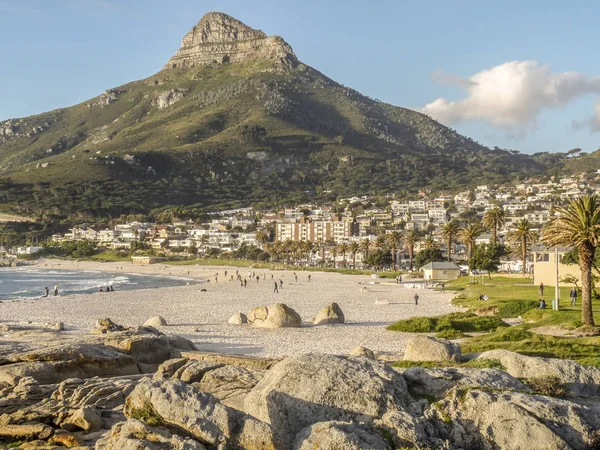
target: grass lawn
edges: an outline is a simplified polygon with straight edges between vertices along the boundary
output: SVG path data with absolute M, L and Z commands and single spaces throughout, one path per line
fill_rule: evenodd
M 569 295 L 570 287 L 560 288 L 560 311 L 550 310 L 554 296 L 554 288 L 548 286 L 543 294 L 549 309 L 543 310 L 536 309 L 539 300 L 538 287 L 531 284 L 531 280 L 527 278 L 495 276 L 490 279 L 484 277 L 482 285 L 480 278 L 463 277 L 447 284 L 447 289 L 456 290 L 457 295 L 453 301 L 455 305 L 468 308 L 472 311 L 485 312 L 490 315 L 484 317 L 468 316 L 456 321 L 457 316 L 465 313 L 456 313 L 436 318 L 415 318 L 397 322 L 387 328 L 396 331 L 431 333 L 438 333 L 439 337 L 455 338 L 474 331 L 491 331 L 484 335 L 474 336 L 460 342 L 464 353 L 472 353 L 495 349 L 506 349 L 527 355 L 571 359 L 581 363 L 600 367 L 600 336 L 582 337 L 567 337 L 536 334 L 530 330 L 540 327 L 556 327 L 567 330 L 573 330 L 580 326 L 581 312 L 581 298 L 576 306 L 570 306 Z M 493 325 L 498 323 L 489 320 L 521 316 L 524 323 L 511 327 Z M 596 321 L 600 321 L 600 300 L 593 300 L 593 308 Z M 479 294 L 485 294 L 490 298 L 486 301 L 478 300 Z

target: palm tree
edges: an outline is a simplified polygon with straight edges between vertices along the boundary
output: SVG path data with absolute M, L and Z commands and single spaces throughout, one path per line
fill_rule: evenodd
M 470 260 L 475 243 L 477 237 L 481 235 L 484 230 L 479 223 L 474 222 L 459 230 L 457 236 L 462 242 L 468 246 L 468 259 Z
M 350 243 L 349 249 L 352 255 L 353 265 L 353 269 L 356 269 L 356 255 L 359 250 L 360 250 L 361 246 L 355 241 L 354 241 Z
M 378 236 L 375 241 L 375 247 L 379 250 L 383 251 L 386 247 L 386 239 L 382 236 Z
M 338 254 L 338 249 L 336 246 L 332 246 L 330 250 L 330 254 L 332 258 L 333 262 L 333 266 L 335 269 L 336 265 L 336 258 Z
M 523 267 L 522 270 L 524 276 L 526 273 L 526 262 L 527 252 L 529 244 L 537 238 L 537 234 L 532 229 L 531 223 L 526 219 L 522 219 L 516 224 L 516 229 L 509 232 L 508 237 L 509 240 L 512 244 L 520 247 L 521 251 Z
M 598 196 L 594 195 L 572 200 L 566 208 L 555 208 L 560 216 L 546 226 L 542 232 L 542 241 L 549 246 L 575 246 L 578 252 L 582 286 L 582 321 L 584 325 L 594 326 L 591 293 L 592 295 L 592 266 L 596 248 L 600 245 L 600 202 Z
M 409 232 L 409 233 L 404 236 L 403 241 L 404 245 L 408 247 L 409 255 L 410 266 L 410 270 L 413 270 L 414 248 L 415 244 L 417 243 L 419 239 L 417 234 L 414 229 Z
M 402 240 L 402 236 L 400 232 L 396 231 L 392 231 L 391 233 L 387 235 L 387 241 L 391 250 L 394 267 L 394 270 L 397 264 L 397 251 L 398 245 L 401 241 Z
M 263 231 L 258 231 L 257 230 L 255 239 L 259 245 L 259 249 L 262 249 L 263 244 L 265 244 L 268 240 L 268 234 Z
M 497 206 L 489 209 L 484 212 L 482 220 L 482 224 L 486 227 L 492 229 L 492 241 L 494 245 L 497 243 L 497 234 L 498 228 L 503 226 L 506 222 L 504 210 Z
M 447 250 L 447 257 L 449 263 L 451 260 L 451 249 L 454 238 L 456 237 L 459 231 L 460 227 L 456 221 L 452 220 L 452 221 L 444 223 L 441 227 L 440 233 L 441 237 L 446 240 Z
M 344 242 L 339 247 L 339 251 L 342 255 L 343 259 L 344 269 L 346 266 L 346 255 L 349 250 L 349 248 L 348 244 Z
M 427 236 L 423 241 L 423 248 L 426 249 L 432 249 L 437 247 L 437 243 L 435 241 L 432 236 Z
M 369 254 L 370 246 L 371 248 L 371 243 L 370 239 L 366 238 L 361 242 L 360 246 L 363 253 L 363 261 L 367 261 L 366 260 Z

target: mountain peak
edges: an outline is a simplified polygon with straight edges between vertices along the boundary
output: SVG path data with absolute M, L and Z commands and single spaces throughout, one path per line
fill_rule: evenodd
M 291 48 L 283 39 L 277 36 L 269 37 L 262 31 L 251 28 L 240 21 L 226 14 L 217 12 L 210 12 L 203 16 L 201 20 L 184 36 L 181 47 L 169 61 L 164 69 L 188 68 L 200 65 L 220 64 L 234 62 L 242 62 L 253 59 L 264 59 L 271 60 L 281 68 L 295 67 L 298 61 Z

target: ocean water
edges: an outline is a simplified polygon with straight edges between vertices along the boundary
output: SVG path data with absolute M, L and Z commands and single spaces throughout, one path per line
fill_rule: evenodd
M 54 285 L 58 283 L 59 295 L 77 294 L 98 292 L 101 286 L 105 291 L 107 286 L 113 286 L 115 291 L 155 288 L 184 285 L 198 281 L 190 278 L 172 276 L 144 275 L 124 273 L 115 273 L 96 271 L 54 270 L 22 268 L 0 268 L 0 300 L 19 298 L 32 298 L 39 297 L 45 294 L 45 287 L 49 288 L 51 297 L 53 293 Z

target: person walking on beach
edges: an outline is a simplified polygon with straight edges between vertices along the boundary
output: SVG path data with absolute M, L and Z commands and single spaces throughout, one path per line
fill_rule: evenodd
M 295 274 L 295 270 L 293 273 L 295 280 L 296 284 L 298 281 L 298 277 L 296 273 Z
M 259 283 L 260 277 L 258 274 L 256 277 L 256 282 Z
M 245 289 L 247 286 L 247 279 L 244 279 L 243 285 Z
M 307 280 L 309 283 L 311 280 L 311 274 L 309 274 Z
M 227 270 L 225 270 L 224 273 L 225 279 L 227 276 Z
M 278 286 L 277 282 L 274 282 L 274 293 L 278 293 Z
M 279 288 L 282 288 L 283 286 L 283 282 L 280 278 L 279 280 Z
M 46 285 L 45 290 L 45 295 L 42 297 L 48 297 L 49 295 L 49 289 Z
M 444 294 L 445 290 L 445 284 L 446 283 L 442 282 L 441 287 L 441 292 L 443 292 Z
M 569 303 L 573 306 L 577 305 L 576 304 L 577 296 L 577 289 L 574 287 L 573 287 L 569 294 L 570 296 L 571 302 Z
M 54 296 L 58 296 L 59 295 L 59 291 L 58 284 L 55 284 L 54 287 Z
M 417 293 L 414 295 L 415 305 L 418 305 L 419 297 Z
M 539 296 L 543 296 L 544 294 L 544 285 L 542 281 L 539 286 Z

